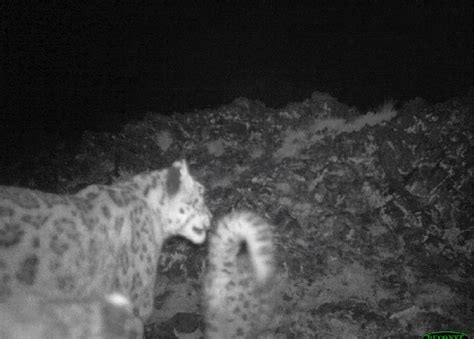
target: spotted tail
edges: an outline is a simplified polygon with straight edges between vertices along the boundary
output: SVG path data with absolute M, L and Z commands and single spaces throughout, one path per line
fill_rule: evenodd
M 246 211 L 237 211 L 224 216 L 218 223 L 216 231 L 210 238 L 209 257 L 210 265 L 218 271 L 225 272 L 235 266 L 236 259 L 242 244 L 245 243 L 246 245 L 254 276 L 257 284 L 265 284 L 273 274 L 274 270 L 274 252 L 273 239 L 271 227 L 264 219 L 254 213 Z

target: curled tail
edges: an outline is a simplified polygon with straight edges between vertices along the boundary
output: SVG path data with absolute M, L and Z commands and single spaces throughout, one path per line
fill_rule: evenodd
M 273 239 L 271 227 L 264 219 L 254 213 L 246 211 L 237 211 L 229 214 L 222 218 L 218 223 L 216 231 L 210 238 L 209 257 L 210 266 L 215 269 L 223 275 L 228 274 L 233 275 L 231 271 L 234 266 L 243 243 L 246 245 L 249 258 L 252 267 L 253 275 L 257 284 L 265 284 L 273 274 L 274 270 L 274 252 Z

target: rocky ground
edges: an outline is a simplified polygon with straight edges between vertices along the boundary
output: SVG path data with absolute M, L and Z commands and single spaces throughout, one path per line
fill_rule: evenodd
M 276 228 L 279 269 L 277 277 L 280 290 L 272 333 L 289 338 L 334 338 L 419 336 L 428 331 L 451 330 L 474 334 L 473 250 L 474 246 L 474 194 L 473 120 L 474 92 L 473 88 L 465 95 L 434 106 L 419 98 L 403 103 L 388 102 L 368 113 L 349 108 L 327 94 L 316 93 L 302 103 L 292 103 L 281 109 L 268 108 L 260 102 L 239 98 L 219 108 L 167 116 L 150 112 L 143 121 L 127 124 L 120 133 L 86 133 L 79 148 L 73 153 L 59 147 L 49 153 L 38 154 L 29 162 L 16 163 L 2 171 L 2 182 L 57 192 L 73 192 L 91 183 L 110 183 L 118 178 L 145 170 L 166 167 L 179 157 L 187 159 L 196 178 L 206 186 L 208 205 L 216 217 L 236 208 L 249 208 L 271 220 Z M 173 239 L 167 243 L 160 263 L 154 314 L 145 331 L 148 338 L 199 338 L 202 334 L 203 324 L 200 309 L 200 279 L 204 271 L 206 248 L 194 246 L 180 239 Z

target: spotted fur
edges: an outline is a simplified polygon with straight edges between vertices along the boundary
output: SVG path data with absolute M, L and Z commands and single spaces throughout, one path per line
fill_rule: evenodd
M 274 248 L 271 227 L 264 219 L 251 212 L 242 211 L 232 213 L 219 220 L 214 234 L 210 235 L 208 256 L 209 264 L 205 278 L 204 295 L 204 300 L 206 327 L 206 338 L 212 339 L 223 338 L 254 338 L 263 330 L 270 319 L 272 312 L 272 290 L 270 286 L 274 276 L 275 267 L 274 260 Z
M 25 293 L 33 293 L 46 298 L 62 298 L 83 299 L 95 294 L 106 295 L 116 290 L 131 300 L 135 314 L 145 321 L 152 311 L 156 269 L 163 242 L 171 236 L 180 235 L 197 244 L 204 243 L 211 216 L 204 202 L 204 189 L 189 173 L 185 160 L 176 162 L 167 169 L 137 175 L 129 180 L 108 186 L 92 185 L 74 195 L 59 195 L 21 188 L 0 186 L 0 304 Z

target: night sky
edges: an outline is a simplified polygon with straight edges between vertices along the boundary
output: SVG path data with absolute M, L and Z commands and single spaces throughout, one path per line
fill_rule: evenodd
M 0 74 L 1 153 L 33 154 L 40 149 L 62 142 L 75 144 L 84 130 L 116 131 L 128 121 L 141 119 L 147 110 L 166 114 L 218 106 L 241 96 L 260 100 L 270 107 L 283 107 L 289 102 L 302 101 L 316 91 L 327 92 L 342 102 L 363 110 L 375 107 L 387 98 L 405 100 L 419 96 L 431 102 L 439 102 L 464 92 L 473 84 L 473 1 L 304 1 L 304 5 L 269 1 L 256 1 L 251 6 L 239 1 L 153 1 L 154 5 L 141 6 L 100 1 L 91 6 L 79 1 L 55 1 L 41 3 L 11 1 L 0 4 L 1 63 Z

